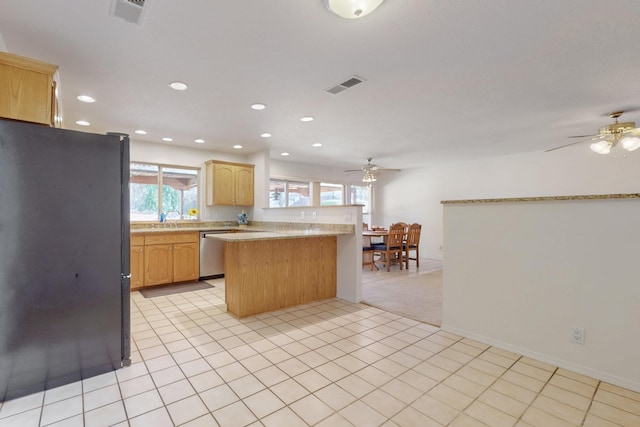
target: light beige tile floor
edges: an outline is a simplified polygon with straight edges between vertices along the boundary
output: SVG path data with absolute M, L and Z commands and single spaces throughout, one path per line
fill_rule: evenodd
M 599 426 L 640 426 L 640 394 L 446 332 L 423 323 L 361 304 L 332 299 L 238 320 L 225 312 L 223 281 L 216 281 L 216 288 L 145 300 L 138 292 L 132 294 L 133 363 L 130 367 L 0 404 L 0 426 L 208 426 L 407 426 L 519 426 Z

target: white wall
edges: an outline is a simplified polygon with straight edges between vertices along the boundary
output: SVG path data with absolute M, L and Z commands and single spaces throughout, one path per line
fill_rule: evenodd
M 590 151 L 587 144 L 547 153 L 540 152 L 484 159 L 473 161 L 432 164 L 427 160 L 424 167 L 404 170 L 400 172 L 383 174 L 374 187 L 374 216 L 372 223 L 389 226 L 393 222 L 403 221 L 408 223 L 417 222 L 422 224 L 421 257 L 443 259 L 442 212 L 441 200 L 491 198 L 593 194 L 631 193 L 640 192 L 640 150 L 628 154 L 628 158 L 598 155 Z
M 443 200 L 569 195 L 640 193 L 640 151 L 632 152 L 625 158 L 618 154 L 606 156 L 595 154 L 586 144 L 548 153 L 530 153 L 471 161 L 439 164 L 427 163 L 422 167 L 382 176 L 376 186 L 376 212 L 384 214 L 372 221 L 386 225 L 398 221 L 423 223 L 421 256 L 445 260 L 443 328 L 544 360 L 634 389 L 640 388 L 640 374 L 637 363 L 640 358 L 637 336 L 640 307 L 638 291 L 639 275 L 621 262 L 634 263 L 628 251 L 638 254 L 637 204 L 615 203 L 589 218 L 583 217 L 584 211 L 577 209 L 575 215 L 553 211 L 534 211 L 520 216 L 515 208 L 508 219 L 484 206 L 477 213 L 486 223 L 473 222 L 473 218 L 466 218 L 474 230 L 465 229 L 464 221 L 447 222 L 447 233 L 455 228 L 467 232 L 466 236 L 454 235 L 455 240 L 447 240 L 443 252 Z M 544 234 L 534 234 L 526 227 L 517 234 L 523 245 L 500 247 L 494 240 L 493 227 L 524 219 Z M 568 331 L 571 324 L 587 328 L 587 345 L 578 347 L 568 342 Z M 455 255 L 459 250 L 469 250 L 474 256 L 463 260 Z M 572 239 L 555 241 L 548 240 L 572 231 Z M 583 236 L 575 228 L 588 226 L 596 229 L 583 229 Z M 617 236 L 608 239 L 610 230 Z M 598 262 L 604 254 L 604 265 Z
M 443 329 L 640 392 L 640 342 L 637 338 L 640 327 L 640 270 L 636 267 L 640 238 L 640 199 L 617 199 L 469 204 L 445 204 L 445 261 L 443 297 Z M 569 342 L 571 327 L 585 328 L 585 345 Z
M 271 177 L 276 178 L 294 180 L 326 182 L 340 184 L 344 184 L 357 183 L 361 177 L 360 174 L 347 174 L 341 169 L 334 168 L 330 165 L 323 166 L 306 164 L 289 161 L 275 160 L 270 160 L 270 173 Z

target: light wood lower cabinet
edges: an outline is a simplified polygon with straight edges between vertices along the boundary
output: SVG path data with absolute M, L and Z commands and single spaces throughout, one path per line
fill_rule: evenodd
M 145 271 L 144 286 L 150 286 L 171 283 L 173 280 L 173 245 L 169 244 L 163 244 L 159 245 L 145 245 Z
M 173 245 L 173 281 L 178 282 L 192 280 L 197 280 L 199 276 L 199 243 L 183 243 Z
M 238 317 L 243 317 L 336 296 L 337 280 L 337 240 L 335 236 L 283 239 L 273 239 L 225 242 L 225 293 L 227 310 Z
M 133 290 L 145 287 L 199 279 L 199 232 L 181 232 L 161 233 L 156 232 L 142 235 L 138 233 L 132 237 L 131 254 L 131 289 Z M 134 239 L 143 238 L 144 246 L 134 246 Z M 141 252 L 134 252 L 134 248 L 142 248 Z
M 144 281 L 144 246 L 131 246 L 130 251 L 130 267 L 131 275 L 130 286 L 131 290 L 136 290 L 143 287 Z
M 143 287 L 144 281 L 144 236 L 132 235 L 130 239 L 130 275 L 131 273 L 130 286 L 131 290 L 136 290 Z

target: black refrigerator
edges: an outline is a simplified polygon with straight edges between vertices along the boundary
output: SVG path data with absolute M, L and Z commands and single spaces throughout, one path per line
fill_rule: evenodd
M 0 119 L 0 402 L 104 373 L 130 364 L 129 201 L 129 137 L 123 134 L 102 135 L 52 128 L 36 124 Z

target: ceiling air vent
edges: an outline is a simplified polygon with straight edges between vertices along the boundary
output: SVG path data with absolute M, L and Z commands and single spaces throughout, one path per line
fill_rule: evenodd
M 326 90 L 326 92 L 333 94 L 337 94 L 345 90 L 365 81 L 363 78 L 354 75 L 354 76 L 343 82 Z
M 144 7 L 146 2 L 148 7 L 149 0 L 112 0 L 110 15 L 123 19 L 128 22 L 133 23 L 137 25 L 141 25 L 146 11 Z

